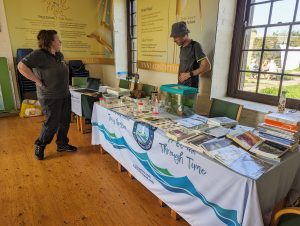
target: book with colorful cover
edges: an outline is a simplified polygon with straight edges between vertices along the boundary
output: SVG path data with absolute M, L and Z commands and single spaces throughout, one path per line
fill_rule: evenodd
M 250 149 L 250 153 L 251 152 L 259 156 L 263 156 L 267 158 L 273 159 L 278 161 L 278 160 L 280 161 L 281 156 L 283 156 L 286 152 L 290 151 L 288 150 L 290 149 L 282 145 L 268 141 L 265 141 L 261 143 L 256 145 Z
M 264 118 L 270 120 L 280 122 L 286 124 L 297 126 L 299 126 L 300 128 L 300 115 L 299 115 L 292 113 L 268 113 L 270 114 L 266 114 Z
M 261 128 L 272 131 L 283 134 L 288 136 L 295 137 L 295 138 L 300 136 L 300 132 L 288 130 L 283 128 L 278 127 L 269 125 L 265 123 L 260 123 L 259 125 L 258 123 L 258 128 Z
M 228 146 L 232 146 L 232 141 L 226 138 L 218 138 L 202 143 L 201 146 L 206 154 L 212 157 L 214 157 L 215 156 L 210 154 L 214 152 L 212 151 L 215 151 L 219 149 L 224 148 Z
M 215 139 L 215 137 L 202 133 L 203 134 L 198 134 L 194 136 L 188 138 L 182 141 L 182 143 L 201 153 L 203 152 L 203 149 L 201 145 L 202 143 Z
M 300 131 L 300 127 L 299 125 L 295 125 L 289 124 L 282 122 L 278 121 L 265 118 L 264 120 L 265 124 L 270 125 L 268 126 L 273 126 L 284 129 L 288 130 L 292 132 L 296 132 Z
M 247 150 L 248 150 L 256 144 L 263 141 L 260 137 L 249 131 L 246 131 L 242 129 L 239 129 L 235 130 L 231 130 L 226 136 L 230 139 L 231 139 L 244 149 Z
M 279 137 L 264 133 L 260 132 L 259 131 L 259 136 L 265 140 L 270 141 L 275 143 L 280 144 L 289 148 L 292 150 L 294 150 L 298 145 L 298 141 L 294 141 Z
M 294 143 L 297 140 L 299 140 L 299 137 L 291 136 L 286 134 L 282 132 L 278 132 L 273 130 L 265 129 L 267 128 L 258 127 L 258 131 L 261 133 L 263 133 L 278 137 L 293 141 Z
M 195 135 L 196 133 L 192 130 L 188 129 L 184 127 L 176 127 L 178 128 L 168 130 L 166 133 L 167 136 L 172 139 L 176 141 L 179 141 Z

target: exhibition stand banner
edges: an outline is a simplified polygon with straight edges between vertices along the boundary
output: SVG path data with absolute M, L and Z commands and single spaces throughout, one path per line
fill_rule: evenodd
M 246 225 L 254 225 L 258 226 L 263 225 L 259 198 L 256 186 L 256 181 L 234 172 L 206 156 L 186 147 L 181 144 L 166 137 L 163 131 L 144 123 L 134 120 L 105 108 L 96 103 L 94 105 L 92 119 L 92 144 L 96 145 L 101 144 L 102 147 L 148 189 L 185 219 L 190 225 L 212 225 L 216 226 L 227 225 L 233 226 Z

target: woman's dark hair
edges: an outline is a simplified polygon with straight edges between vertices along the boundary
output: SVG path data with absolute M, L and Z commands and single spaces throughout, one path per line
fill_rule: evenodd
M 39 48 L 47 50 L 50 50 L 52 41 L 54 41 L 54 37 L 57 33 L 57 31 L 55 30 L 40 30 L 37 36 L 38 44 Z

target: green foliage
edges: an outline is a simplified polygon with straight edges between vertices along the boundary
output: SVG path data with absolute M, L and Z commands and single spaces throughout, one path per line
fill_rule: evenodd
M 295 84 L 297 85 L 286 86 L 285 85 L 284 90 L 287 91 L 287 95 L 286 93 L 287 98 L 298 99 L 300 99 L 300 88 L 299 90 L 300 84 Z M 270 95 L 274 95 L 277 96 L 278 94 L 279 89 L 274 87 L 269 87 L 271 88 L 266 88 L 260 91 L 262 92 L 262 93 Z

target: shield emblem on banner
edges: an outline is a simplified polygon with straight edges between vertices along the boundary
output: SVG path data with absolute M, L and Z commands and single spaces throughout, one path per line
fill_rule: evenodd
M 143 150 L 150 150 L 152 146 L 154 138 L 154 132 L 156 129 L 156 128 L 148 124 L 141 122 L 135 122 L 133 128 L 133 135 L 136 141 Z

